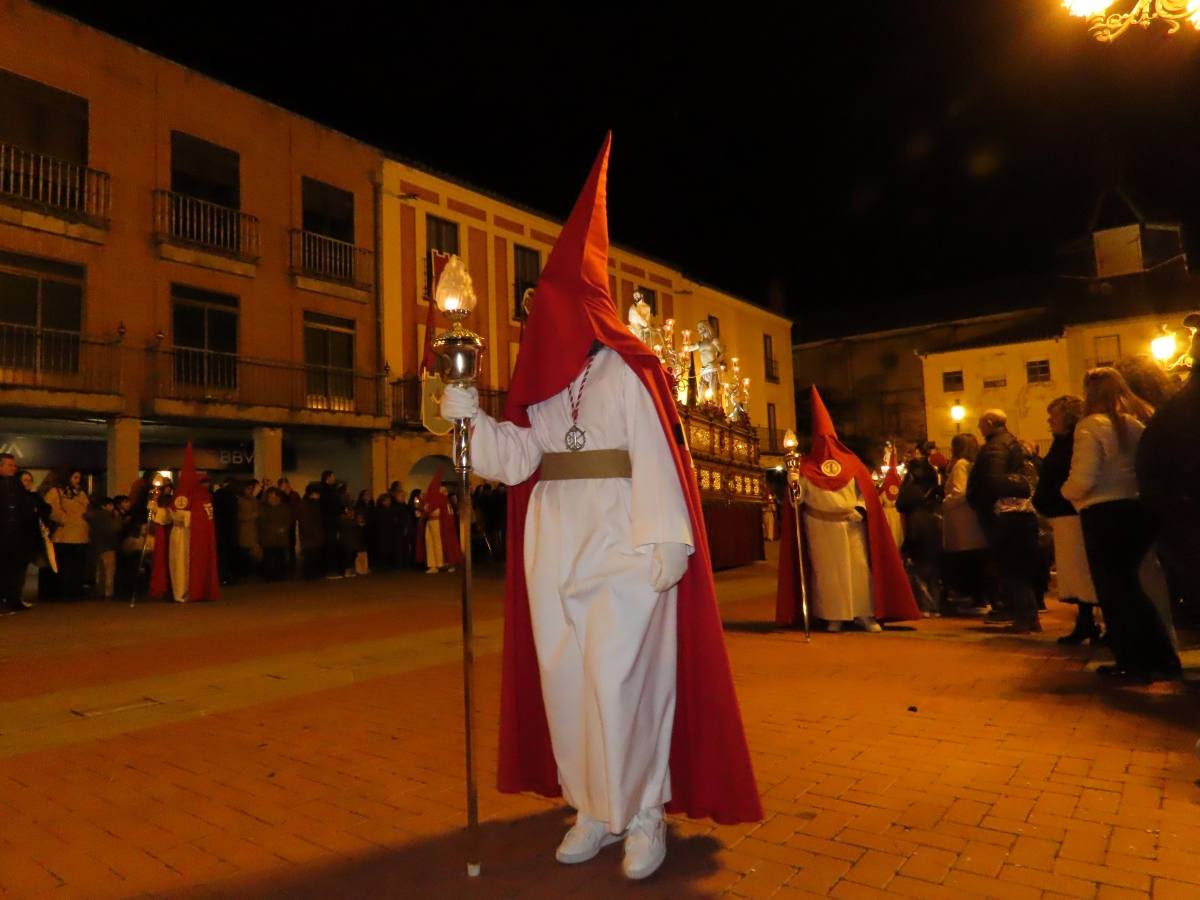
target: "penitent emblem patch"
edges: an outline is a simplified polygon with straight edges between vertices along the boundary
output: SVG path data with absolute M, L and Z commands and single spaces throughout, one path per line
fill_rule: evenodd
M 174 506 L 180 510 L 186 510 L 189 504 L 188 496 L 181 495 L 174 498 Z
M 820 469 L 823 474 L 831 477 L 839 475 L 842 470 L 842 465 L 836 459 L 827 459 L 821 463 Z

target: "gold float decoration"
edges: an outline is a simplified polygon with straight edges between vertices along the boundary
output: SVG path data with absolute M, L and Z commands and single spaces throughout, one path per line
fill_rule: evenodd
M 1087 19 L 1089 30 L 1098 42 L 1112 43 L 1135 25 L 1147 30 L 1156 20 L 1165 23 L 1168 34 L 1178 33 L 1185 21 L 1200 30 L 1200 0 L 1135 0 L 1132 7 L 1124 12 L 1108 12 L 1116 0 L 1062 0 L 1062 6 L 1072 15 Z M 1127 5 L 1130 0 L 1121 0 L 1122 5 Z

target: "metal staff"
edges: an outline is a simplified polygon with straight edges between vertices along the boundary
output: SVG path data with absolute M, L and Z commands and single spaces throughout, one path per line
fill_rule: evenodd
M 785 465 L 787 469 L 789 498 L 793 510 L 797 555 L 797 577 L 799 586 L 802 614 L 806 641 L 811 641 L 811 629 L 804 557 L 803 528 L 801 523 L 800 480 L 800 466 L 801 458 L 797 448 L 799 444 L 794 433 L 789 429 L 784 436 L 785 458 Z
M 139 579 L 143 570 L 147 546 L 154 524 L 154 512 L 165 480 L 157 474 L 153 477 L 147 496 L 147 507 L 146 534 L 143 538 L 138 567 L 135 571 L 132 585 L 130 607 L 134 608 L 136 604 L 136 593 Z
M 476 878 L 481 873 L 481 838 L 478 821 L 478 794 L 474 753 L 474 672 L 471 539 L 472 505 L 469 483 L 470 467 L 470 419 L 455 419 L 453 425 L 453 458 L 459 485 L 459 526 L 463 565 L 461 587 L 462 640 L 468 835 L 467 875 Z M 460 258 L 453 255 L 441 273 L 435 292 L 435 301 L 439 309 L 452 323 L 452 329 L 432 342 L 445 383 L 461 387 L 470 387 L 475 383 L 484 346 L 483 338 L 463 328 L 462 321 L 475 307 L 475 297 L 470 276 Z

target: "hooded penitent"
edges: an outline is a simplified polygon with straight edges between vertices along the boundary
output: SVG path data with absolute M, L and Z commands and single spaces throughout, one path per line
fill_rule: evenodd
M 675 406 L 673 386 L 659 360 L 622 323 L 608 288 L 608 240 L 605 197 L 609 136 L 538 280 L 507 400 L 506 418 L 520 426 L 529 427 L 528 407 L 558 395 L 580 374 L 596 342 L 617 353 L 648 391 L 671 452 L 671 466 L 661 477 L 678 479 L 688 508 L 695 549 L 677 589 L 677 659 L 675 712 L 669 763 L 672 796 L 667 810 L 726 823 L 760 820 L 762 812 L 725 650 L 697 485 Z M 503 792 L 535 791 L 551 797 L 561 794 L 543 701 L 523 564 L 526 517 L 537 474 L 508 492 L 509 538 L 498 785 Z
M 150 594 L 154 597 L 165 596 L 170 585 L 177 599 L 186 598 L 188 602 L 218 599 L 219 583 L 212 499 L 205 477 L 196 471 L 192 443 L 188 441 L 178 485 L 169 509 L 170 530 L 161 527 L 155 545 Z M 186 543 L 174 535 L 175 528 L 186 532 Z M 186 583 L 186 592 L 178 589 Z
M 912 594 L 911 586 L 885 516 L 871 473 L 863 462 L 839 440 L 831 418 L 815 386 L 810 393 L 812 416 L 813 442 L 810 451 L 802 460 L 800 470 L 802 478 L 817 490 L 839 491 L 852 481 L 856 482 L 866 510 L 866 526 L 874 615 L 878 620 L 917 620 L 921 615 Z M 799 620 L 800 604 L 795 565 L 790 562 L 797 554 L 795 520 L 785 513 L 785 521 L 781 534 L 781 561 L 787 559 L 790 563 L 780 565 L 776 620 L 780 624 L 792 624 Z M 811 597 L 813 565 L 820 565 L 819 559 L 808 564 L 806 556 L 806 571 Z

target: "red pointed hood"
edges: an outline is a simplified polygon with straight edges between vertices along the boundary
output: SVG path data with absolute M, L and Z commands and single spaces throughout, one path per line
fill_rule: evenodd
M 570 215 L 560 233 L 537 283 L 507 398 L 505 417 L 521 425 L 528 425 L 525 408 L 560 393 L 581 372 L 594 343 L 598 341 L 628 358 L 632 355 L 653 357 L 652 351 L 631 335 L 621 320 L 609 288 L 608 265 L 609 244 L 606 205 L 607 170 L 611 141 L 609 132 Z
M 815 385 L 810 388 L 812 431 L 812 444 L 808 454 L 802 460 L 801 473 L 808 481 L 826 490 L 839 490 L 849 483 L 858 469 L 867 470 L 861 460 L 839 440 L 831 418 Z
M 176 496 L 186 496 L 190 498 L 195 494 L 200 485 L 195 466 L 193 445 L 190 439 L 186 445 L 182 467 L 180 472 L 179 481 L 175 491 Z
M 422 495 L 422 502 L 426 510 L 430 510 L 434 508 L 444 508 L 448 506 L 447 498 L 441 492 L 441 488 L 443 480 L 443 469 L 439 468 L 434 476 L 425 492 Z
M 883 498 L 894 504 L 897 500 L 902 480 L 898 471 L 898 463 L 894 445 L 893 444 L 888 463 L 888 467 L 880 489 Z

